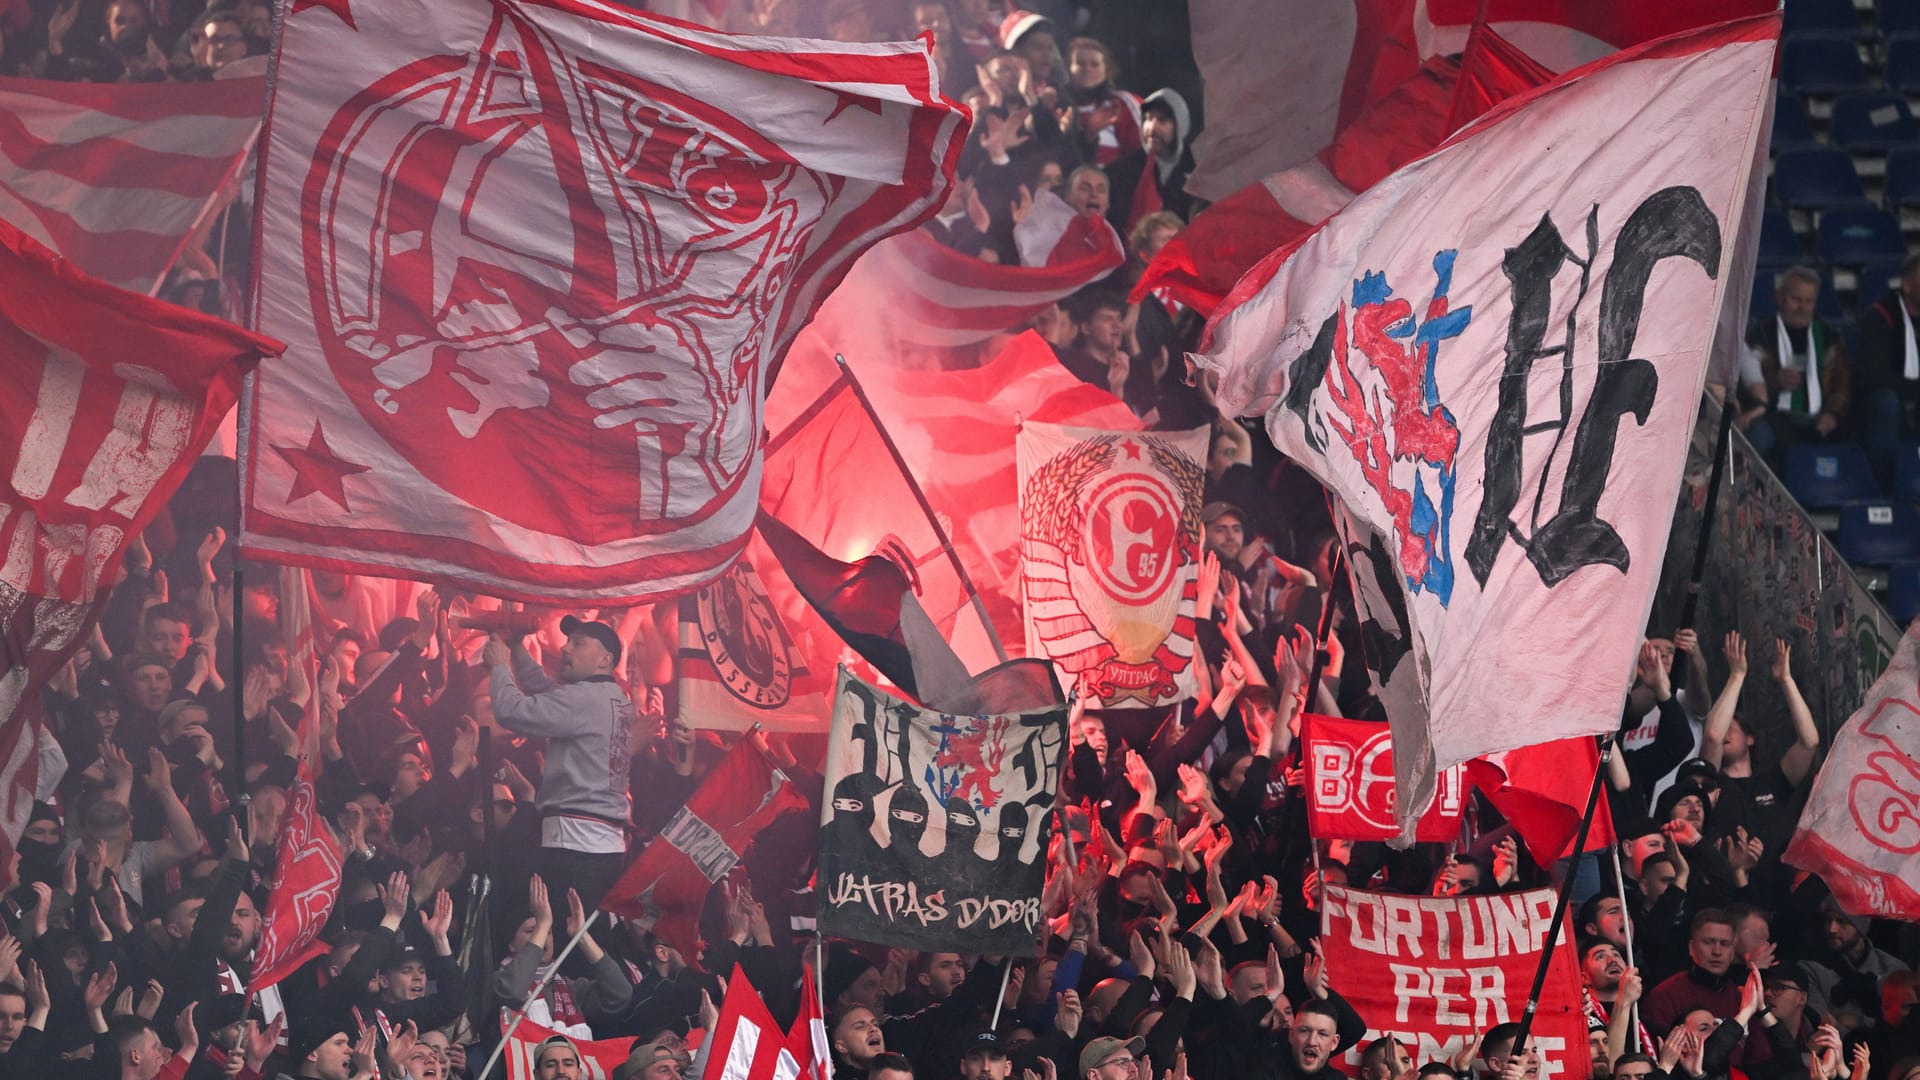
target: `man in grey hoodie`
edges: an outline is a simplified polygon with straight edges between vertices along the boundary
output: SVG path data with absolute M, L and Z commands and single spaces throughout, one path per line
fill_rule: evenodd
M 631 804 L 628 784 L 633 705 L 613 676 L 623 652 L 619 637 L 609 625 L 568 616 L 559 624 L 568 641 L 561 651 L 560 682 L 555 682 L 518 640 L 511 646 L 497 633 L 485 646 L 484 659 L 490 671 L 493 711 L 498 722 L 514 733 L 547 739 L 548 747 L 535 803 L 542 820 L 538 872 L 560 895 L 573 888 L 589 908 L 595 907 L 625 866 Z

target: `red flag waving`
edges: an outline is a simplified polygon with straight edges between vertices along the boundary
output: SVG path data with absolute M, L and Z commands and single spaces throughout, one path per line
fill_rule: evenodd
M 825 1021 L 816 987 L 815 976 L 811 965 L 803 965 L 800 1008 L 787 1037 L 788 1045 L 798 1059 L 800 1070 L 798 1080 L 830 1080 L 832 1072 Z
M 537 1080 L 541 1075 L 534 1057 L 542 1043 L 559 1032 L 523 1018 L 507 1037 L 507 1046 L 502 1056 L 507 1080 Z M 572 1040 L 578 1054 L 579 1076 L 584 1080 L 610 1080 L 616 1070 L 626 1063 L 636 1037 L 629 1036 L 602 1040 Z
M 90 279 L 10 225 L 0 221 L 0 553 L 0 701 L 0 868 L 28 821 L 38 775 L 36 733 L 41 729 L 40 690 L 90 631 L 102 582 L 113 580 L 127 539 L 143 529 L 179 485 L 237 398 L 243 371 L 279 345 L 224 323 Z
M 674 948 L 690 954 L 697 935 L 697 919 L 708 890 L 736 865 L 754 836 L 782 813 L 806 805 L 787 780 L 750 741 L 743 740 L 734 747 L 643 852 L 627 868 L 601 903 L 605 911 L 641 922 Z
M 1467 762 L 1469 780 L 1513 826 L 1538 865 L 1549 866 L 1570 853 L 1596 772 L 1600 767 L 1599 750 L 1593 738 L 1579 737 L 1516 749 Z M 1583 851 L 1604 851 L 1615 839 L 1604 785 Z
M 737 963 L 726 985 L 727 990 L 706 1050 L 708 1065 L 706 1075 L 721 1080 L 777 1080 L 781 1078 L 797 1078 L 813 1066 L 811 1035 L 805 1044 L 798 1044 L 778 1029 L 767 1006 Z
M 538 600 L 641 600 L 682 593 L 717 578 L 744 548 L 756 507 L 767 373 L 830 289 L 865 248 L 929 218 L 947 193 L 966 125 L 965 110 L 940 97 L 928 42 L 842 44 L 733 36 L 579 0 L 449 0 L 423 7 L 334 0 L 296 6 L 286 17 L 260 165 L 257 324 L 295 342 L 301 361 L 262 367 L 243 450 L 242 550 L 319 566 L 448 582 L 498 596 Z
M 275 984 L 329 947 L 318 938 L 337 902 L 344 854 L 318 811 L 311 769 L 304 757 L 299 765 L 278 838 L 277 860 L 249 987 L 249 994 Z
M 237 170 L 260 125 L 261 77 L 195 83 L 97 84 L 0 79 L 0 216 L 88 272 L 124 288 L 147 291 L 157 286 L 226 180 Z

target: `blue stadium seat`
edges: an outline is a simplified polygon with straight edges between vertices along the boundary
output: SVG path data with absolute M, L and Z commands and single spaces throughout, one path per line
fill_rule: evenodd
M 1851 443 L 1812 444 L 1803 443 L 1790 448 L 1787 455 L 1786 483 L 1795 499 L 1808 509 L 1833 509 L 1854 500 L 1879 498 L 1880 492 L 1869 461 L 1862 447 Z
M 1903 207 L 1920 207 L 1920 145 L 1894 147 L 1888 152 L 1884 182 L 1884 205 L 1889 209 L 1897 210 Z
M 1772 317 L 1777 311 L 1776 288 L 1773 271 L 1762 271 L 1755 276 L 1750 304 L 1749 320 Z
M 1897 146 L 1909 146 L 1920 138 L 1920 130 L 1905 99 L 1897 95 L 1881 93 L 1843 96 L 1833 102 L 1831 135 L 1833 143 L 1853 153 L 1884 153 Z
M 1920 615 L 1920 562 L 1903 562 L 1895 565 L 1889 569 L 1889 612 L 1896 621 L 1903 624 Z
M 1920 5 L 1916 5 L 1910 0 L 1879 0 L 1877 27 L 1882 36 L 1890 39 L 1903 33 L 1920 33 Z
M 1865 91 L 1871 87 L 1864 63 L 1853 42 L 1819 36 L 1803 37 L 1798 36 L 1783 39 L 1779 71 L 1780 85 L 1797 94 L 1831 95 Z
M 1920 32 L 1909 32 L 1890 36 L 1887 41 L 1886 62 L 1883 75 L 1886 88 L 1891 91 L 1905 93 L 1920 93 Z M 1898 6 L 1920 15 L 1920 7 L 1909 0 L 1897 0 Z M 1912 31 L 1920 31 L 1920 27 L 1915 25 Z
M 1780 151 L 1774 158 L 1773 185 L 1777 201 L 1788 209 L 1823 209 L 1865 202 L 1865 195 L 1851 158 L 1846 152 L 1835 148 L 1814 146 Z
M 1817 252 L 1825 263 L 1859 267 L 1867 263 L 1905 257 L 1906 247 L 1898 220 L 1886 211 L 1871 207 L 1839 207 L 1823 212 L 1817 231 Z
M 1883 566 L 1896 562 L 1920 558 L 1920 509 L 1910 504 L 1881 500 L 1851 502 L 1841 508 L 1839 534 L 1835 545 L 1843 558 L 1856 565 Z
M 1871 304 L 1889 289 L 1895 287 L 1901 272 L 1903 260 L 1887 260 L 1868 263 L 1860 268 L 1856 294 L 1857 298 L 1856 307 L 1862 309 Z
M 1800 98 L 1791 94 L 1781 93 L 1777 95 L 1771 131 L 1771 146 L 1776 150 L 1786 146 L 1816 142 L 1805 105 Z
M 1762 266 L 1782 266 L 1789 265 L 1807 258 L 1800 240 L 1792 225 L 1789 215 L 1783 210 L 1768 208 L 1763 211 L 1757 256 Z
M 1900 443 L 1896 453 L 1893 497 L 1912 502 L 1920 502 L 1920 442 L 1908 442 Z
M 1784 8 L 1782 33 L 1803 37 L 1828 37 L 1846 40 L 1868 36 L 1851 0 L 1788 0 Z

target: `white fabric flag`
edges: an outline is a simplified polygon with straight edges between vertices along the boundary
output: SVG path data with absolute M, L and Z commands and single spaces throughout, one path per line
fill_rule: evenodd
M 768 371 L 823 298 L 867 246 L 928 219 L 947 194 L 964 136 L 965 110 L 941 97 L 927 43 L 847 44 L 725 35 L 588 0 L 295 0 L 284 21 L 261 161 L 257 324 L 290 342 L 289 361 L 260 369 L 244 425 L 242 550 L 331 569 L 419 579 L 522 600 L 650 600 L 715 580 L 744 548 L 757 503 Z
M 1392 712 L 1402 825 L 1415 819 L 1431 799 L 1437 769 L 1499 750 L 1615 730 L 1662 560 L 1759 131 L 1779 24 L 1772 14 L 1681 35 L 1615 55 L 1501 107 L 1438 150 L 1380 182 L 1296 246 L 1275 253 L 1242 280 L 1216 318 L 1204 366 L 1219 372 L 1222 412 L 1264 415 L 1274 443 L 1325 482 L 1364 530 L 1379 534 L 1404 588 L 1416 696 Z
M 1868 692 L 1862 704 L 1835 737 L 1828 757 L 1815 781 L 1796 831 L 1783 856 L 1786 863 L 1819 874 L 1846 912 L 1920 922 L 1920 786 L 1920 623 L 1918 619 L 1906 632 L 1890 664 Z

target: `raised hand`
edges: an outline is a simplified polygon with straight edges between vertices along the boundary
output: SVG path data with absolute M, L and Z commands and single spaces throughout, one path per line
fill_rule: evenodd
M 24 995 L 27 1001 L 29 1014 L 43 1014 L 50 1006 L 50 997 L 43 971 L 37 964 L 30 961 L 24 967 Z
M 83 1003 L 89 1012 L 96 1012 L 102 1010 L 112 995 L 118 979 L 117 966 L 110 961 L 104 969 L 93 974 L 88 980 L 83 992 Z
M 1071 1039 L 1077 1037 L 1084 1015 L 1084 1006 L 1076 990 L 1068 989 L 1060 994 L 1056 1002 L 1055 1011 L 1055 1028 Z
M 1616 998 L 1616 1008 L 1636 1002 L 1642 997 L 1644 990 L 1644 981 L 1637 967 L 1628 967 L 1621 979 Z
M 395 871 L 389 877 L 387 884 L 379 889 L 379 894 L 386 920 L 402 921 L 411 909 L 410 899 L 411 888 L 408 876 L 402 871 Z
M 1744 677 L 1748 670 L 1748 661 L 1745 641 L 1737 631 L 1729 631 L 1724 637 L 1724 650 L 1732 677 Z
M 379 1028 L 378 1024 L 369 1024 L 361 1033 L 351 1052 L 350 1062 L 353 1077 L 370 1077 L 376 1075 L 377 1064 L 376 1059 L 378 1043 Z
M 424 926 L 429 937 L 436 947 L 436 951 L 445 950 L 450 952 L 448 939 L 453 915 L 453 903 L 450 893 L 444 888 L 434 894 L 434 907 L 432 913 L 424 921 Z
M 1784 684 L 1792 680 L 1791 665 L 1791 647 L 1785 639 L 1777 639 L 1774 643 L 1772 662 L 1770 666 L 1770 674 L 1775 681 Z
M 1513 885 L 1518 878 L 1519 854 L 1515 837 L 1510 834 L 1494 847 L 1494 874 L 1496 883 L 1503 888 Z
M 256 1073 L 260 1073 L 268 1059 L 275 1053 L 284 1022 L 284 1015 L 275 1019 L 272 1024 L 263 1028 L 257 1021 L 249 1020 L 242 1037 L 242 1043 L 246 1067 Z
M 180 1046 L 177 1053 L 190 1059 L 195 1055 L 199 1046 L 200 1037 L 195 1025 L 194 1014 L 198 1003 L 190 1001 L 177 1015 L 175 1021 L 175 1029 Z M 151 1019 L 149 1014 L 144 1018 Z
M 1173 988 L 1175 997 L 1191 999 L 1198 985 L 1198 977 L 1192 958 L 1184 946 L 1176 942 L 1166 952 L 1166 975 Z
M 550 928 L 553 922 L 553 916 L 548 887 L 542 878 L 537 874 L 532 876 L 529 883 L 529 911 L 535 920 L 536 928 Z
M 150 1021 L 156 1013 L 165 995 L 165 989 L 159 981 L 150 979 L 135 1004 L 135 1014 Z

